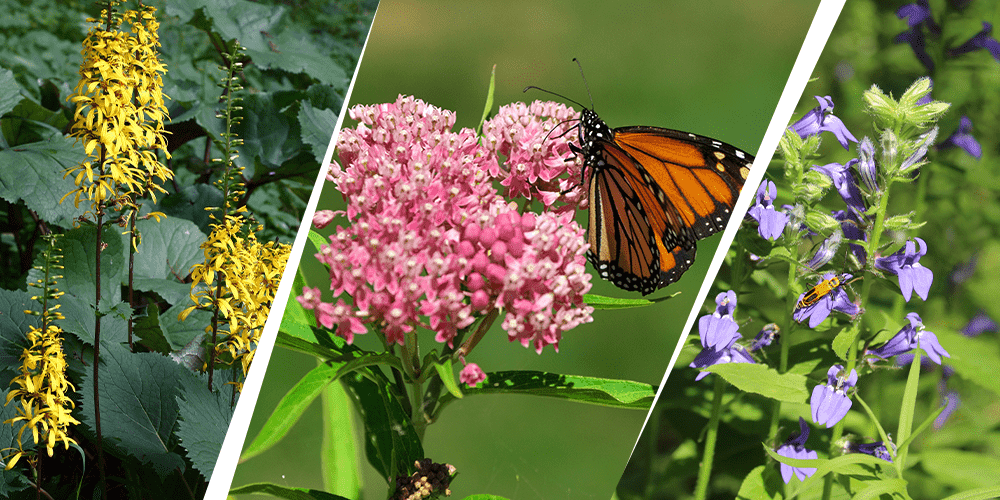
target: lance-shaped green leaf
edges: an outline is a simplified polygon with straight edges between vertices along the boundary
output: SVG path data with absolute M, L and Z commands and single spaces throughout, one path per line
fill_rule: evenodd
M 538 371 L 501 371 L 487 374 L 486 380 L 476 388 L 463 388 L 464 395 L 483 394 L 518 394 L 542 396 L 612 407 L 648 410 L 655 395 L 655 387 L 648 384 L 624 380 L 557 374 Z M 450 395 L 442 397 L 442 405 L 452 399 Z
M 250 494 L 255 493 L 264 494 L 287 500 L 350 500 L 344 497 L 316 490 L 283 486 L 270 483 L 254 483 L 230 489 L 229 494 L 231 495 Z

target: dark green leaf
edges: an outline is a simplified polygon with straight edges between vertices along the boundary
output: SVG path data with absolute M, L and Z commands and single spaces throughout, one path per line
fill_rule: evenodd
M 18 498 L 10 494 L 26 489 L 30 484 L 26 477 L 18 470 L 6 470 L 5 467 L 0 467 L 0 497 L 7 498 Z M 10 448 L 18 448 L 17 437 L 17 431 L 21 424 L 17 422 L 16 427 L 12 425 L 0 425 L 0 449 L 5 449 L 4 456 L 11 454 Z M 14 402 L 5 406 L 0 406 L 0 421 L 5 421 L 17 416 L 18 403 Z M 30 450 L 34 445 L 30 437 L 30 430 L 24 437 L 23 447 Z M 8 393 L 8 388 L 0 388 L 0 397 L 4 402 Z
M 158 222 L 154 219 L 138 220 L 135 225 L 141 236 L 141 241 L 134 256 L 134 276 L 138 278 L 154 278 L 171 280 L 178 282 L 189 274 L 192 266 L 205 260 L 200 245 L 208 238 L 193 222 L 175 217 L 168 217 Z M 129 236 L 122 235 L 123 256 L 127 260 Z
M 20 87 L 17 83 L 11 70 L 0 68 L 0 117 L 13 109 L 23 97 L 20 94 Z
M 187 453 L 186 454 L 194 466 L 208 481 L 211 477 L 234 411 L 230 405 L 232 387 L 210 393 L 207 387 L 207 376 L 204 377 L 186 377 L 185 382 L 180 388 L 177 402 L 181 419 L 176 433 Z
M 164 335 L 169 342 L 173 350 L 181 349 L 198 336 L 204 333 L 206 326 L 210 325 L 213 316 L 212 312 L 205 310 L 193 310 L 183 322 L 178 319 L 179 314 L 192 304 L 186 303 L 179 303 L 160 315 L 160 327 Z
M 10 290 L 0 289 L 0 370 L 12 370 L 20 364 L 20 357 L 27 344 L 25 333 L 33 326 L 40 327 L 40 321 L 37 316 L 25 314 L 25 310 L 41 311 L 41 307 L 36 301 L 31 300 L 32 294 L 18 290 Z M 4 444 L 0 442 L 0 448 Z
M 298 119 L 301 130 L 301 139 L 303 143 L 310 146 L 317 163 L 322 163 L 327 149 L 331 142 L 331 136 L 336 126 L 337 120 L 337 113 L 331 110 L 314 108 L 308 101 L 303 101 L 298 114 Z
M 51 140 L 27 144 L 0 151 L 0 195 L 4 199 L 13 203 L 23 199 L 28 208 L 36 212 L 44 220 L 63 227 L 71 227 L 75 218 L 84 212 L 83 200 L 79 208 L 74 207 L 72 196 L 66 203 L 59 203 L 64 196 L 75 188 L 72 178 L 63 178 L 64 171 L 81 163 L 86 157 L 82 145 L 75 145 L 72 138 L 60 136 Z
M 382 378 L 378 384 L 356 372 L 342 378 L 343 382 L 352 389 L 348 392 L 356 398 L 356 406 L 361 413 L 365 429 L 366 456 L 368 460 L 389 484 L 394 484 L 394 479 L 397 475 L 412 473 L 414 461 L 424 458 L 424 453 L 421 442 L 416 433 L 407 414 L 396 397 L 389 389 L 389 383 Z
M 182 377 L 195 377 L 192 373 L 168 358 L 156 353 L 132 353 L 116 344 L 101 342 L 101 368 L 99 376 L 101 423 L 105 446 L 117 449 L 152 467 L 162 480 L 184 466 L 184 460 L 167 445 L 171 440 L 172 431 L 177 422 L 178 408 L 175 397 Z M 78 409 L 81 422 L 92 430 L 95 426 L 93 374 L 89 372 L 84 375 L 79 391 L 82 403 Z
M 165 355 L 171 352 L 172 348 L 164 336 L 160 328 L 158 307 L 154 304 L 146 306 L 147 314 L 137 319 L 134 324 L 133 328 L 133 332 L 141 341 L 141 343 L 152 351 Z

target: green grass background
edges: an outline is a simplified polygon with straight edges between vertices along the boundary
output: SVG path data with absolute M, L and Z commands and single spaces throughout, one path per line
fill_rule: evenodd
M 581 59 L 597 111 L 610 126 L 649 125 L 684 130 L 715 137 L 755 154 L 819 2 L 741 2 L 714 0 L 692 4 L 669 2 L 615 5 L 611 2 L 457 2 L 412 0 L 381 2 L 350 102 L 360 104 L 391 102 L 402 92 L 458 113 L 457 127 L 476 127 L 483 110 L 492 66 L 496 64 L 496 105 L 553 97 L 537 92 L 521 93 L 526 85 L 538 85 L 590 105 L 574 57 Z M 531 397 L 503 395 L 471 397 L 450 405 L 428 430 L 423 446 L 428 457 L 457 466 L 460 474 L 452 486 L 454 499 L 485 492 L 513 499 L 609 498 L 620 476 L 645 418 L 645 412 L 605 408 Z M 699 243 L 699 258 L 681 281 L 653 295 L 683 292 L 668 302 L 637 310 L 596 312 L 594 322 L 566 333 L 557 354 L 549 347 L 541 355 L 508 341 L 498 322 L 469 358 L 487 371 L 519 369 L 627 379 L 659 384 L 717 244 L 718 236 Z M 322 489 L 319 454 L 321 437 L 319 405 L 315 404 L 280 445 L 239 467 L 233 485 L 264 481 L 290 486 Z M 248 444 L 289 387 L 317 363 L 313 358 L 277 348 L 272 358 L 247 440 Z M 362 457 L 365 499 L 384 499 L 387 487 Z M 329 279 L 307 250 L 302 264 L 311 285 L 325 286 Z M 639 297 L 637 293 L 624 292 L 595 276 L 592 294 Z M 342 198 L 330 184 L 323 193 L 319 209 L 342 208 Z M 363 348 L 376 349 L 376 340 L 362 336 L 356 340 Z M 430 337 L 423 351 L 436 347 Z M 586 226 L 585 212 L 576 219 Z

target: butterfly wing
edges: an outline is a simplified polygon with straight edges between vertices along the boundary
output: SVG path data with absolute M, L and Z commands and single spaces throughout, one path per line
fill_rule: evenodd
M 641 166 L 664 195 L 658 200 L 665 212 L 678 214 L 679 219 L 671 218 L 671 226 L 664 235 L 665 245 L 671 247 L 682 243 L 687 238 L 682 233 L 686 230 L 693 232 L 695 239 L 702 239 L 723 229 L 754 161 L 753 156 L 721 141 L 685 132 L 654 127 L 625 127 L 614 130 L 614 142 Z
M 652 217 L 645 211 L 644 206 L 656 207 L 655 200 L 644 194 L 647 190 L 630 172 L 625 166 L 632 164 L 625 152 L 611 144 L 605 144 L 597 154 L 589 185 L 590 215 L 588 235 L 590 246 L 588 257 L 602 278 L 611 281 L 620 288 L 631 291 L 641 291 L 644 295 L 655 291 L 661 281 L 658 266 L 660 259 L 659 248 L 663 245 L 658 237 L 661 217 L 657 217 L 657 210 L 652 211 Z
M 696 254 L 696 241 L 723 229 L 753 163 L 753 156 L 720 141 L 689 133 L 653 127 L 626 127 L 612 131 L 611 140 L 592 139 L 588 146 L 593 172 L 590 187 L 591 212 L 589 236 L 592 250 L 589 256 L 603 278 L 610 280 L 623 289 L 641 291 L 644 295 L 678 280 L 691 265 Z

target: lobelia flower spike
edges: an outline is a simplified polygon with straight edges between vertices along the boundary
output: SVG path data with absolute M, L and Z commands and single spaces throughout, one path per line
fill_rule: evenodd
M 776 451 L 777 454 L 790 458 L 799 459 L 818 459 L 818 452 L 804 448 L 809 435 L 809 427 L 805 420 L 799 417 L 800 433 L 793 433 Z M 801 482 L 813 475 L 817 470 L 817 468 L 800 467 L 794 467 L 781 462 L 780 469 L 783 481 L 787 484 L 790 483 L 793 476 L 797 477 Z
M 905 300 L 909 301 L 914 291 L 924 300 L 926 300 L 933 280 L 933 272 L 919 263 L 920 259 L 927 251 L 926 242 L 917 236 L 914 240 L 907 241 L 903 248 L 888 256 L 875 258 L 875 267 L 888 273 L 897 275 L 901 292 Z
M 849 142 L 858 142 L 840 119 L 832 114 L 834 106 L 833 102 L 829 96 L 824 97 L 814 96 L 819 103 L 818 107 L 812 109 L 802 118 L 789 127 L 804 139 L 811 135 L 817 135 L 822 132 L 829 132 L 834 134 L 838 141 L 845 149 L 849 149 Z
M 941 357 L 950 357 L 949 353 L 941 346 L 935 334 L 925 329 L 919 314 L 912 312 L 906 315 L 909 325 L 904 326 L 894 337 L 878 348 L 869 352 L 882 359 L 885 359 L 911 351 L 919 346 L 925 351 L 930 359 L 939 365 L 941 364 Z
M 832 427 L 842 420 L 852 406 L 852 402 L 845 392 L 856 386 L 858 378 L 857 372 L 852 368 L 849 374 L 844 374 L 844 366 L 838 364 L 831 367 L 828 371 L 827 385 L 818 385 L 814 388 L 810 401 L 812 420 L 819 425 L 824 425 L 828 428 Z
M 75 406 L 71 396 L 74 386 L 66 379 L 65 372 L 67 365 L 62 347 L 61 329 L 53 322 L 64 319 L 57 309 L 61 306 L 55 302 L 64 294 L 55 288 L 58 270 L 62 269 L 56 235 L 48 235 L 47 246 L 41 253 L 42 265 L 33 268 L 41 272 L 41 278 L 28 285 L 41 289 L 40 295 L 31 298 L 41 304 L 41 313 L 29 309 L 24 313 L 40 316 L 40 326 L 32 326 L 26 334 L 27 346 L 22 350 L 20 366 L 16 369 L 18 373 L 11 381 L 11 385 L 16 387 L 7 394 L 5 406 L 15 400 L 19 402 L 16 417 L 6 420 L 3 424 L 15 426 L 21 423 L 16 442 L 19 446 L 12 455 L 5 457 L 7 470 L 12 469 L 21 458 L 30 453 L 22 448 L 23 434 L 30 429 L 35 445 L 44 444 L 47 455 L 51 457 L 57 444 L 62 443 L 65 449 L 76 442 L 67 432 L 69 428 L 81 423 L 70 414 Z M 28 460 L 33 461 L 34 457 L 29 456 Z
M 860 312 L 860 307 L 851 301 L 843 286 L 837 286 L 813 303 L 796 309 L 793 313 L 793 319 L 800 323 L 807 319 L 810 328 L 814 328 L 824 321 L 832 311 L 838 311 L 853 317 Z M 835 273 L 827 273 L 815 284 L 818 285 L 835 277 Z M 844 273 L 839 276 L 841 285 L 851 279 L 852 274 Z M 799 296 L 798 302 L 800 304 L 808 291 Z
M 511 340 L 534 348 L 540 353 L 546 345 L 557 347 L 563 333 L 591 319 L 592 308 L 583 303 L 583 294 L 590 290 L 590 275 L 584 271 L 586 247 L 583 228 L 573 221 L 572 212 L 521 213 L 493 187 L 491 172 L 509 181 L 508 188 L 522 193 L 522 174 L 545 180 L 539 166 L 502 170 L 492 147 L 505 150 L 503 128 L 495 124 L 483 128 L 499 134 L 481 145 L 473 129 L 452 130 L 456 114 L 401 95 L 394 103 L 354 107 L 349 112 L 360 124 L 341 133 L 337 147 L 343 167 L 335 163 L 328 178 L 347 199 L 347 211 L 333 214 L 351 222 L 347 227 L 339 227 L 315 257 L 329 267 L 335 305 L 325 304 L 313 293 L 298 300 L 315 311 L 318 323 L 349 341 L 375 323 L 390 343 L 404 344 L 405 336 L 419 326 L 434 331 L 436 340 L 452 346 L 457 333 L 492 311 L 506 311 L 502 325 Z M 537 156 L 516 150 L 522 146 L 535 152 L 539 135 L 544 136 L 544 126 L 523 116 L 515 122 L 523 140 L 510 142 L 509 156 L 528 161 L 554 161 L 562 152 L 561 147 L 549 144 L 549 154 Z M 527 112 L 536 109 L 559 115 L 558 106 L 532 105 Z
M 736 295 L 734 291 L 720 292 L 716 298 L 717 308 L 713 314 L 702 316 L 699 320 L 699 334 L 703 349 L 689 366 L 693 368 L 705 368 L 712 365 L 730 363 L 755 363 L 754 359 L 748 354 L 743 346 L 734 342 L 743 337 L 738 331 L 738 325 L 732 317 L 736 307 Z M 705 378 L 711 372 L 703 371 L 696 376 L 696 381 Z
M 770 240 L 775 240 L 781 236 L 788 221 L 788 217 L 785 213 L 775 210 L 773 201 L 777 196 L 777 190 L 775 184 L 769 180 L 765 180 L 758 188 L 756 195 L 756 204 L 750 209 L 748 213 L 750 217 L 757 221 L 759 225 L 758 230 L 761 237 Z

